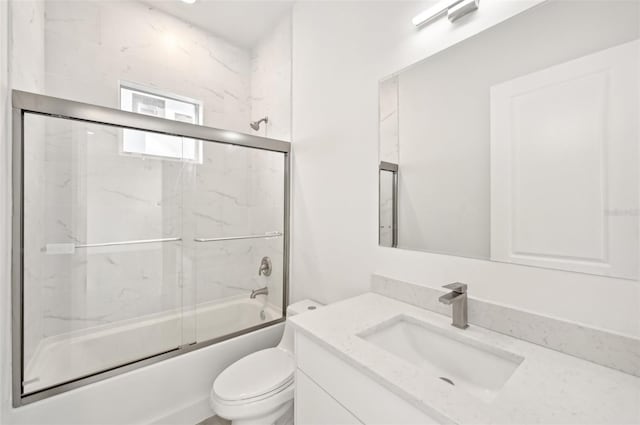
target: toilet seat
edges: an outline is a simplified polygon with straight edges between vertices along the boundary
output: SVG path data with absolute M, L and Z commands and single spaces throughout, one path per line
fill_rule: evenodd
M 295 368 L 295 363 L 291 354 L 286 351 L 276 347 L 258 351 L 243 358 L 230 366 L 221 373 L 214 382 L 212 393 L 219 403 L 228 405 L 243 404 L 264 399 L 283 391 L 293 384 Z
M 233 420 L 231 424 L 256 425 L 260 425 L 271 424 L 286 411 L 291 408 L 294 396 L 295 385 L 291 384 L 285 387 L 278 392 L 262 399 L 256 399 L 249 401 L 224 402 L 220 400 L 213 394 L 211 396 L 211 406 L 216 415 Z
M 228 407 L 241 406 L 246 406 L 253 403 L 257 404 L 262 401 L 278 398 L 279 399 L 284 395 L 286 399 L 287 397 L 285 393 L 289 390 L 294 388 L 293 384 L 293 380 L 282 387 L 274 390 L 270 392 L 255 397 L 250 399 L 238 400 L 226 400 L 221 398 L 214 393 L 212 395 L 212 400 L 218 405 L 223 405 Z

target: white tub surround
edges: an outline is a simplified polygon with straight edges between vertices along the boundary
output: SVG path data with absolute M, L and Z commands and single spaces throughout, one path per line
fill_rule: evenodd
M 192 310 L 184 311 L 180 309 L 146 316 L 45 338 L 38 345 L 33 356 L 25 368 L 25 393 L 30 393 L 37 390 L 54 386 L 67 380 L 85 376 L 127 363 L 132 359 L 149 357 L 172 349 L 167 346 L 167 341 L 181 341 L 185 344 L 217 339 L 251 327 L 277 320 L 281 317 L 280 308 L 270 305 L 266 305 L 260 300 L 249 299 L 243 296 L 221 302 L 211 302 L 198 305 Z
M 34 403 L 19 408 L 6 410 L 2 424 L 22 425 L 45 424 L 88 425 L 108 424 L 119 425 L 142 424 L 196 424 L 213 415 L 209 404 L 208 397 L 213 378 L 237 359 L 256 351 L 275 346 L 282 335 L 284 324 L 278 324 L 216 344 L 108 379 Z
M 315 345 L 326 354 L 327 360 L 343 364 L 346 373 L 350 370 L 405 401 L 407 405 L 403 412 L 416 409 L 423 413 L 422 421 L 465 424 L 490 423 L 515 424 L 536 423 L 573 424 L 596 423 L 638 423 L 640 419 L 640 378 L 473 325 L 465 330 L 453 328 L 449 317 L 429 311 L 374 293 L 367 293 L 328 306 L 322 310 L 290 319 L 296 331 L 297 351 L 301 345 Z M 453 386 L 441 380 L 427 369 L 393 354 L 367 340 L 369 335 L 401 318 L 471 346 L 490 348 L 489 352 L 518 360 L 514 371 L 506 380 L 495 387 L 487 397 L 481 396 L 463 385 Z M 344 391 L 337 389 L 335 395 L 328 391 L 338 403 L 362 422 L 368 423 L 366 409 L 358 409 L 358 395 L 344 395 Z M 319 374 L 307 373 L 304 368 L 310 363 L 309 358 L 315 356 L 312 350 L 296 352 L 299 368 L 320 386 L 329 381 Z M 412 412 L 396 423 L 415 423 L 416 415 Z M 383 402 L 372 396 L 367 396 L 369 407 Z M 342 386 L 357 385 L 345 379 Z M 308 404 L 309 400 L 302 397 L 301 402 Z
M 473 285 L 469 285 L 468 314 L 469 323 L 497 332 L 511 336 L 631 374 L 640 376 L 640 339 L 630 336 L 603 330 L 573 322 L 565 321 L 473 298 Z M 438 302 L 438 297 L 444 294 L 446 290 L 406 282 L 374 274 L 372 278 L 372 291 L 376 293 L 444 315 L 451 316 L 451 307 Z

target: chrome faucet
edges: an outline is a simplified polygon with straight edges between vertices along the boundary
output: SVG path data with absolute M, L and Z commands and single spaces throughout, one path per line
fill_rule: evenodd
M 259 269 L 259 276 L 263 275 L 266 276 L 270 276 L 272 271 L 272 264 L 270 258 L 266 256 L 262 258 L 261 263 Z
M 267 287 L 263 287 L 263 288 L 252 290 L 250 296 L 251 299 L 255 299 L 257 295 L 268 295 L 269 292 Z
M 442 286 L 452 291 L 438 298 L 440 302 L 447 305 L 452 305 L 452 326 L 464 329 L 468 327 L 467 300 L 467 285 L 461 282 L 457 282 Z

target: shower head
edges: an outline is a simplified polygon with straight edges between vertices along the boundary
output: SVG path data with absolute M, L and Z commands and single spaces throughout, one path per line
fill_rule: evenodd
M 266 116 L 260 119 L 261 120 L 255 121 L 250 123 L 250 126 L 253 130 L 258 131 L 260 127 L 260 125 L 263 121 L 266 125 L 268 122 L 268 116 Z

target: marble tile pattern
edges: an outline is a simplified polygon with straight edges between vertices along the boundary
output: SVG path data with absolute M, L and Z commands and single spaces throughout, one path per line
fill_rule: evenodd
M 251 56 L 251 117 L 253 122 L 265 116 L 270 117 L 267 126 L 263 123 L 258 133 L 251 130 L 252 134 L 288 141 L 291 141 L 291 78 L 292 68 L 291 55 L 292 43 L 291 39 L 292 27 L 292 21 L 291 14 L 287 14 L 276 25 L 269 35 L 265 37 L 252 49 Z
M 46 3 L 45 47 L 46 55 L 46 94 L 111 107 L 119 107 L 118 81 L 123 79 L 203 101 L 204 105 L 204 125 L 247 133 L 250 116 L 250 53 L 185 22 L 156 10 L 140 1 L 97 1 L 83 2 L 60 0 Z
M 197 238 L 212 238 L 245 235 L 258 235 L 276 231 L 282 232 L 284 220 L 284 156 L 278 153 L 210 143 L 204 145 L 204 164 L 196 168 L 195 176 L 196 182 L 191 192 L 187 191 L 185 205 L 191 204 L 192 211 L 186 213 L 185 234 L 191 233 Z M 200 243 L 194 247 L 194 270 L 198 301 L 217 299 L 240 294 L 256 288 L 267 286 L 270 291 L 269 298 L 271 303 L 278 307 L 282 307 L 283 237 Z M 261 260 L 265 255 L 271 258 L 273 269 L 271 276 L 259 276 L 258 271 Z
M 469 323 L 511 336 L 633 375 L 640 376 L 640 339 L 549 317 L 496 304 L 473 298 L 472 288 L 468 303 Z M 371 288 L 373 292 L 447 316 L 451 316 L 451 307 L 438 302 L 438 297 L 445 293 L 444 290 L 401 281 L 375 274 L 372 275 Z
M 379 160 L 399 164 L 399 119 L 398 76 L 393 76 L 379 83 Z
M 268 285 L 270 304 L 282 307 L 283 239 L 279 238 L 195 244 L 193 238 L 243 235 L 283 230 L 283 191 L 284 161 L 283 154 L 205 143 L 201 164 L 122 154 L 121 149 L 122 132 L 110 127 L 38 117 L 29 124 L 29 188 L 27 222 L 34 240 L 27 240 L 25 292 L 29 300 L 25 310 L 26 358 L 48 337 L 178 308 L 192 309 L 194 305 L 241 294 Z M 272 121 L 281 139 L 290 139 L 290 46 L 290 21 L 284 20 L 255 52 L 240 48 L 138 1 L 107 2 L 45 1 L 12 1 L 14 27 L 13 74 L 17 76 L 14 88 L 118 108 L 118 80 L 133 81 L 204 101 L 204 125 L 248 133 L 252 107 L 261 109 L 259 113 L 277 117 L 282 109 L 284 119 Z M 45 243 L 91 243 L 161 238 L 182 237 L 184 242 L 81 249 L 71 255 L 45 255 Z M 270 256 L 275 269 L 269 277 L 257 276 L 261 257 Z M 263 90 L 258 99 L 250 94 L 253 78 L 262 80 L 254 86 Z M 278 90 L 269 90 L 268 84 L 277 84 Z M 33 63 L 41 52 L 40 63 Z
M 277 153 L 205 142 L 203 164 L 187 165 L 178 161 L 123 155 L 118 150 L 119 129 L 55 119 L 36 117 L 47 128 L 48 163 L 45 203 L 54 214 L 48 215 L 42 224 L 47 241 L 72 244 L 151 239 L 162 237 L 182 237 L 182 243 L 153 244 L 77 249 L 74 255 L 43 255 L 44 277 L 29 279 L 29 284 L 42 284 L 43 337 L 50 336 L 181 307 L 187 309 L 196 304 L 247 293 L 253 289 L 266 286 L 270 288 L 270 302 L 277 307 L 282 307 L 283 237 L 204 243 L 196 243 L 193 239 L 259 234 L 283 230 L 284 198 L 284 155 Z M 263 256 L 270 257 L 274 268 L 270 277 L 258 276 L 258 267 Z M 28 247 L 30 252 L 42 252 L 42 244 Z M 42 164 L 35 163 L 28 170 L 37 173 Z M 33 229 L 38 221 L 28 221 L 29 228 Z
M 11 25 L 9 61 L 12 88 L 34 92 L 43 92 L 45 83 L 45 63 L 44 40 L 45 32 L 44 3 L 40 1 L 25 1 L 9 8 Z M 42 334 L 43 326 L 41 315 L 43 299 L 41 288 L 37 284 L 24 288 L 32 301 L 24 310 L 25 325 L 24 355 L 27 360 L 33 355 Z M 41 229 L 45 220 L 41 215 L 45 191 L 45 169 L 41 168 L 26 178 L 25 184 L 30 186 L 34 191 L 34 197 L 26 201 L 25 217 L 36 224 Z M 26 163 L 42 163 L 45 155 L 45 126 L 40 123 L 35 123 L 31 129 L 32 149 L 24 151 Z M 38 266 L 25 270 L 26 278 L 40 282 L 44 276 L 43 255 L 39 249 L 25 251 L 25 260 Z M 45 236 L 42 232 L 35 232 L 25 236 L 25 245 L 39 248 L 43 245 Z
M 43 268 L 41 279 L 25 279 L 25 287 L 40 291 L 43 301 L 40 307 L 43 325 L 42 337 L 46 337 L 176 307 L 180 299 L 176 275 L 169 286 L 163 268 L 166 262 L 159 244 L 105 247 L 101 248 L 77 248 L 72 255 L 47 255 L 44 244 L 53 242 L 74 244 L 109 242 L 167 237 L 161 221 L 165 202 L 162 189 L 162 174 L 172 174 L 162 169 L 164 161 L 121 155 L 118 149 L 119 130 L 104 126 L 90 125 L 60 119 L 29 115 L 26 123 L 28 148 L 33 149 L 31 131 L 38 124 L 46 129 L 44 162 L 26 164 L 25 175 L 29 176 L 45 169 L 44 200 L 45 211 L 38 211 L 42 222 L 25 217 L 25 227 L 33 234 L 40 227 L 44 236 L 40 244 L 26 247 L 28 253 L 39 252 L 42 256 L 40 262 L 33 262 L 26 258 L 25 271 L 39 266 Z M 27 199 L 34 199 L 37 188 L 27 187 Z M 166 299 L 168 289 L 172 290 L 169 304 Z M 28 292 L 26 306 L 31 307 L 31 298 Z M 177 181 L 178 171 L 173 171 L 173 179 Z M 175 263 L 176 253 L 171 258 Z
M 393 220 L 394 208 L 393 198 L 394 182 L 393 173 L 388 171 L 379 171 L 378 177 L 379 181 L 378 204 L 378 225 L 379 233 L 378 241 L 379 245 L 389 247 L 393 246 Z
M 472 424 L 624 424 L 640 422 L 640 378 L 572 356 L 477 326 L 462 330 L 451 327 L 449 317 L 375 293 L 371 292 L 338 302 L 312 312 L 290 318 L 290 323 L 296 331 L 303 333 L 347 363 L 441 423 Z M 461 388 L 447 384 L 429 371 L 394 355 L 358 336 L 402 314 L 412 321 L 425 322 L 443 332 L 450 332 L 475 344 L 489 345 L 524 359 L 491 401 L 484 401 Z

